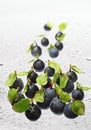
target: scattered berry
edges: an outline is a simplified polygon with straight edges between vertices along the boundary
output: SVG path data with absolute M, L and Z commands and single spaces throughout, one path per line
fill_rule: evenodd
M 51 50 L 50 48 L 49 55 L 51 58 L 56 58 L 59 54 L 59 50 L 56 48 L 52 48 Z
M 65 116 L 68 118 L 73 119 L 77 117 L 79 115 L 77 115 L 72 111 L 71 104 L 73 103 L 69 103 L 65 105 L 64 110 L 65 111 L 63 111 Z
M 55 38 L 57 41 L 59 37 L 60 38 L 63 34 L 63 33 L 59 31 L 59 32 L 56 33 Z
M 45 65 L 43 61 L 39 59 L 37 60 L 33 63 L 33 65 L 34 69 L 39 72 L 43 71 L 43 70 L 45 67 Z
M 77 75 L 74 71 L 70 71 L 67 73 L 69 78 L 70 79 L 74 82 L 78 81 L 77 80 Z
M 27 79 L 31 80 L 30 81 L 30 82 L 35 83 L 36 83 L 36 79 L 38 76 L 39 75 L 35 72 L 34 71 L 30 72 L 27 76 Z
M 48 38 L 44 37 L 41 39 L 41 44 L 44 46 L 48 46 L 49 45 L 49 41 Z
M 32 55 L 36 57 L 38 55 L 39 57 L 42 53 L 42 49 L 40 48 L 41 47 L 36 44 L 32 49 L 31 52 Z
M 74 88 L 74 84 L 72 80 L 69 79 L 67 83 L 65 88 L 63 88 L 63 91 L 70 93 L 72 92 Z
M 59 41 L 58 40 L 55 44 L 55 46 L 59 51 L 63 49 L 63 43 Z
M 25 112 L 25 115 L 29 120 L 34 121 L 35 121 L 39 119 L 41 115 L 41 109 L 37 106 L 39 105 L 34 104 L 30 106 L 30 109 Z
M 76 100 L 82 100 L 84 97 L 84 93 L 81 89 L 77 88 L 78 89 L 73 90 L 72 94 L 72 98 L 74 98 Z
M 54 75 L 55 71 L 54 69 L 48 66 L 49 67 L 44 68 L 46 69 L 43 71 L 48 73 L 48 77 L 52 77 Z
M 33 98 L 35 94 L 39 89 L 35 84 L 29 84 L 27 90 L 25 94 L 28 98 Z
M 54 114 L 58 114 L 58 115 L 62 114 L 65 106 L 65 102 L 64 104 L 58 97 L 54 97 L 50 104 L 50 108 L 51 110 Z
M 46 24 L 45 23 L 44 28 L 46 31 L 50 31 L 52 29 Z

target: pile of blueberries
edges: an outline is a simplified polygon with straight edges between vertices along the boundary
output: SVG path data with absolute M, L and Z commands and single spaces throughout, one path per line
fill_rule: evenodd
M 71 106 L 74 101 L 81 101 L 84 97 L 84 91 L 80 88 L 75 86 L 76 80 L 77 82 L 78 77 L 76 72 L 70 68 L 66 74 L 62 73 L 61 68 L 59 72 L 57 72 L 55 66 L 45 65 L 44 61 L 40 59 L 41 54 L 42 56 L 42 51 L 41 47 L 42 46 L 46 47 L 50 45 L 49 41 L 47 37 L 43 36 L 41 40 L 41 45 L 40 47 L 34 40 L 34 43 L 30 46 L 29 50 L 30 49 L 32 56 L 36 57 L 35 58 L 32 65 L 31 70 L 26 73 L 27 77 L 26 75 L 27 82 L 25 86 L 25 88 L 22 79 L 17 76 L 18 75 L 15 71 L 15 77 L 11 75 L 10 77 L 14 79 L 10 86 L 8 83 L 9 88 L 8 97 L 8 98 L 13 108 L 13 106 L 17 106 L 22 100 L 27 99 L 30 101 L 29 107 L 24 110 L 23 112 L 25 112 L 25 115 L 29 120 L 34 121 L 35 121 L 40 118 L 41 114 L 43 109 L 49 109 L 55 114 L 59 115 L 63 114 L 68 118 L 73 119 L 79 116 L 78 115 L 78 114 L 73 111 Z M 50 57 L 53 58 L 53 59 L 58 57 L 60 51 L 62 51 L 63 47 L 63 43 L 58 39 L 64 35 L 63 32 L 59 31 L 58 31 L 55 36 L 56 42 L 55 44 L 50 46 L 48 52 Z M 63 92 L 67 94 L 71 97 L 67 102 L 63 100 L 62 99 L 61 92 Z M 38 84 L 38 81 L 40 74 L 41 71 L 45 77 L 43 80 L 45 80 L 45 81 L 44 85 L 40 80 L 41 85 Z M 67 79 L 66 81 L 65 79 L 65 86 L 62 88 L 60 88 L 61 81 L 61 77 L 65 77 L 66 75 Z M 46 24 L 44 26 L 45 31 L 50 31 L 51 29 L 51 27 Z M 38 92 L 42 92 L 40 93 L 39 93 L 38 97 L 40 101 L 36 100 L 37 101 L 32 100 L 35 98 L 36 93 L 38 94 Z M 23 108 L 26 104 L 23 104 L 22 107 Z M 57 88 L 55 87 L 56 85 L 57 87 Z M 23 92 L 21 91 L 24 90 Z M 14 109 L 16 112 L 15 108 Z M 20 112 L 22 111 L 17 111 Z M 47 82 L 46 80 L 47 78 Z M 58 91 L 59 89 L 59 93 Z

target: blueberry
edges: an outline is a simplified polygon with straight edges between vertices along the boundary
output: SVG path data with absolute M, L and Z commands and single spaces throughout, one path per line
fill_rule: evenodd
M 78 89 L 73 90 L 72 94 L 72 98 L 74 98 L 76 100 L 82 100 L 84 97 L 84 93 L 81 89 L 77 88 Z
M 25 94 L 28 98 L 33 98 L 35 94 L 39 89 L 35 84 L 29 84 L 27 90 Z
M 65 102 L 64 104 L 58 97 L 54 97 L 51 102 L 50 104 L 50 108 L 53 113 L 58 115 L 62 114 L 65 106 Z
M 27 79 L 31 80 L 30 81 L 30 82 L 35 83 L 36 83 L 36 79 L 38 76 L 39 75 L 35 72 L 34 71 L 30 72 L 27 76 Z
M 12 86 L 10 86 L 10 90 L 12 88 L 18 89 L 18 91 L 21 91 L 22 90 L 24 86 L 23 82 L 21 78 L 16 78 L 16 79 Z
M 70 79 L 74 82 L 76 82 L 78 77 L 77 78 L 77 74 L 73 71 L 68 71 L 70 72 L 67 72 L 69 79 Z
M 77 117 L 79 115 L 77 115 L 72 111 L 71 104 L 73 103 L 69 103 L 65 105 L 64 110 L 65 111 L 63 111 L 65 116 L 70 119 L 73 119 Z
M 45 37 L 44 36 L 41 40 L 41 44 L 44 46 L 48 46 L 49 44 L 49 40 Z
M 51 58 L 56 58 L 59 54 L 59 52 L 57 48 L 52 48 L 51 50 L 50 48 L 49 55 Z
M 40 118 L 41 114 L 41 110 L 38 105 L 34 104 L 32 105 L 31 105 L 29 109 L 25 112 L 25 115 L 29 120 L 34 121 L 38 120 Z
M 40 46 L 36 45 L 32 48 L 31 53 L 33 56 L 37 56 L 38 54 L 38 56 L 42 55 L 42 48 L 41 50 Z
M 67 82 L 67 83 L 65 87 L 64 89 L 63 87 L 63 91 L 70 93 L 72 92 L 74 88 L 74 84 L 72 80 L 69 79 Z
M 37 60 L 33 63 L 33 65 L 34 69 L 38 72 L 44 71 L 43 70 L 45 67 L 45 65 L 43 61 L 39 59 Z
M 46 24 L 45 23 L 44 28 L 46 31 L 50 31 L 52 29 Z
M 47 97 L 48 96 L 50 100 L 51 101 L 56 95 L 55 89 L 53 88 L 49 88 L 45 89 L 45 93 Z
M 59 50 L 62 50 L 63 48 L 63 43 L 58 41 L 55 43 L 55 47 Z
M 46 88 L 44 92 L 45 92 L 44 101 L 43 103 L 38 103 L 39 107 L 42 109 L 48 109 L 51 101 L 52 101 L 52 100 L 56 95 L 55 89 L 53 88 Z
M 60 38 L 63 34 L 63 33 L 59 31 L 59 32 L 56 33 L 55 38 L 57 41 L 59 37 Z
M 52 77 L 54 75 L 55 71 L 54 69 L 49 66 L 45 68 L 44 72 L 47 72 L 48 73 L 48 77 Z

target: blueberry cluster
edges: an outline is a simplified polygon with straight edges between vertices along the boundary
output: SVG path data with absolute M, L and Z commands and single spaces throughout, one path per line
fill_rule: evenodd
M 17 112 L 25 112 L 25 116 L 30 120 L 32 121 L 36 121 L 41 115 L 43 109 L 49 109 L 55 114 L 59 115 L 63 114 L 68 118 L 72 119 L 84 114 L 85 109 L 85 105 L 82 101 L 84 97 L 84 93 L 83 89 L 87 89 L 85 88 L 80 85 L 81 84 L 77 82 L 78 78 L 78 77 L 77 73 L 81 73 L 81 70 L 77 67 L 73 65 L 70 65 L 69 70 L 65 73 L 63 73 L 61 68 L 60 65 L 53 61 L 48 60 L 48 65 L 46 65 L 44 61 L 39 58 L 42 54 L 42 47 L 41 47 L 35 42 L 30 46 L 29 51 L 31 51 L 32 56 L 36 57 L 32 64 L 31 69 L 27 72 L 25 71 L 18 73 L 15 71 L 9 75 L 8 79 L 6 81 L 6 85 L 10 86 L 9 87 L 8 95 L 8 99 L 12 106 L 12 109 L 16 111 Z M 49 49 L 49 56 L 52 58 L 56 58 L 59 54 L 59 50 L 60 52 L 63 48 L 63 43 L 61 42 L 65 34 L 61 31 L 58 31 L 55 36 L 56 42 L 55 44 L 50 46 Z M 46 47 L 50 44 L 48 38 L 44 36 L 43 36 L 41 40 L 41 45 L 45 47 Z M 44 28 L 47 32 L 51 30 L 51 26 L 48 26 L 51 24 L 46 24 L 45 23 Z M 26 74 L 26 83 L 25 87 L 24 84 L 21 78 L 18 78 L 18 76 L 25 76 Z M 59 27 L 60 27 L 62 31 L 66 26 L 63 22 Z

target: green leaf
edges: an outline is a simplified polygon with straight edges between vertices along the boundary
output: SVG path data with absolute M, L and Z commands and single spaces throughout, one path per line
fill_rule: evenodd
M 47 26 L 52 29 L 54 25 L 53 23 L 49 22 L 48 21 Z
M 76 101 L 73 101 L 71 105 L 72 109 L 73 112 L 78 115 L 83 115 L 85 112 L 85 106 L 83 102 L 79 100 L 74 100 Z
M 41 34 L 39 35 L 37 36 L 41 38 L 45 37 L 45 34 Z
M 63 41 L 66 35 L 67 34 L 64 34 L 59 37 L 57 37 L 58 42 L 59 41 Z
M 40 84 L 38 85 L 43 86 L 47 84 L 47 80 L 48 78 L 47 73 L 46 73 L 39 75 L 36 80 L 37 82 L 37 84 Z
M 65 23 L 61 23 L 59 26 L 59 30 L 62 31 L 66 29 L 67 25 L 67 23 L 63 22 Z
M 61 90 L 63 88 L 65 88 L 69 78 L 68 79 L 68 75 L 60 75 L 60 86 Z
M 27 83 L 24 88 L 23 94 L 24 93 L 26 93 L 28 88 L 28 83 Z
M 37 59 L 35 58 L 27 62 L 30 63 L 31 63 L 35 61 Z
M 7 96 L 10 103 L 12 104 L 14 100 L 15 102 L 18 98 L 18 91 L 15 89 L 13 88 L 8 91 L 8 96 Z
M 83 90 L 84 91 L 86 91 L 91 90 L 91 87 L 85 87 L 81 85 L 81 84 L 77 82 L 76 84 L 77 88 L 79 88 Z
M 26 52 L 29 53 L 33 48 L 34 47 L 34 43 L 32 43 Z
M 53 48 L 54 48 L 53 44 L 50 43 L 50 47 L 49 45 L 48 51 L 49 51 Z
M 55 70 L 56 71 L 60 73 L 61 71 L 62 73 L 62 70 L 60 66 L 60 65 L 55 62 L 50 61 L 48 62 L 48 66 L 49 66 Z
M 80 86 L 80 90 L 81 88 L 84 92 L 85 91 L 91 90 L 91 87 L 88 87 Z
M 60 76 L 59 72 L 56 72 L 53 77 L 53 83 L 56 83 L 56 81 L 59 77 Z
M 41 90 L 37 91 L 33 99 L 35 102 L 44 102 L 44 90 Z
M 25 98 L 24 98 L 19 101 L 20 102 L 15 103 L 13 107 L 12 107 L 14 111 L 19 112 L 24 112 L 30 108 L 30 100 Z
M 16 79 L 16 74 L 15 73 L 11 73 L 10 75 L 9 73 L 9 76 L 5 83 L 7 86 L 12 86 Z
M 62 101 L 66 103 L 66 102 L 70 102 L 71 101 L 71 97 L 69 93 L 62 91 L 61 91 L 59 96 Z
M 76 72 L 80 74 L 83 72 L 78 68 L 78 67 L 74 65 L 70 65 L 71 67 L 70 68 Z
M 28 73 L 29 72 L 23 71 L 18 73 L 17 72 L 17 76 L 26 76 Z
M 57 94 L 60 95 L 61 91 L 60 87 L 55 83 L 54 82 L 54 86 Z

